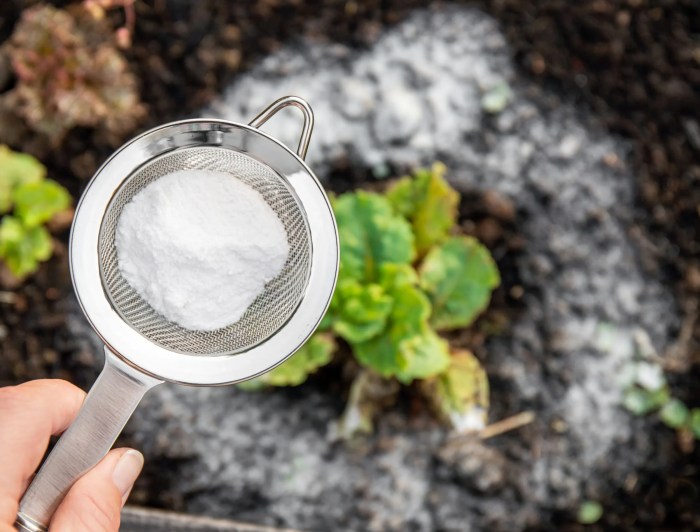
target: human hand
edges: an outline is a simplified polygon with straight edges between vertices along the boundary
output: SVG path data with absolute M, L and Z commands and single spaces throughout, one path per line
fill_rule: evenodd
M 15 532 L 14 525 L 20 499 L 27 488 L 47 448 L 50 436 L 62 433 L 74 420 L 84 400 L 85 393 L 74 385 L 62 380 L 36 380 L 16 386 L 0 388 L 0 532 Z M 123 448 L 110 451 L 100 462 L 73 485 L 55 512 L 49 527 L 50 532 L 111 532 L 119 530 L 120 512 L 143 465 L 143 456 L 138 451 Z

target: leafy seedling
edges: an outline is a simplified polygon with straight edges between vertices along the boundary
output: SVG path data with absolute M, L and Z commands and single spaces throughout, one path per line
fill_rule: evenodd
M 482 109 L 488 113 L 493 114 L 497 114 L 503 111 L 511 101 L 513 96 L 509 85 L 504 81 L 489 88 L 483 95 L 481 101 Z
M 50 258 L 52 251 L 51 237 L 45 226 L 53 217 L 69 208 L 71 200 L 69 193 L 57 183 L 45 178 L 46 170 L 36 159 L 26 154 L 14 152 L 5 146 L 0 146 L 0 212 L 3 216 L 0 225 L 0 257 L 14 276 L 22 278 L 36 270 L 40 262 Z
M 659 413 L 661 419 L 668 427 L 675 429 L 679 429 L 685 425 L 689 416 L 689 411 L 685 404 L 676 399 L 671 399 L 664 404 Z
M 317 343 L 324 337 L 327 343 L 313 347 L 316 357 L 302 351 L 268 375 L 257 380 L 256 385 L 295 385 L 303 381 L 306 375 L 329 361 L 336 344 L 330 344 L 331 339 L 341 340 L 360 368 L 351 386 L 348 404 L 339 424 L 339 433 L 342 437 L 369 430 L 378 405 L 394 395 L 400 384 L 407 385 L 417 380 L 440 416 L 458 430 L 473 430 L 485 424 L 488 405 L 488 380 L 477 358 L 467 351 L 451 351 L 448 342 L 439 332 L 470 325 L 487 306 L 492 292 L 500 282 L 498 270 L 487 249 L 473 238 L 461 235 L 457 219 L 459 195 L 445 180 L 445 165 L 437 164 L 391 183 L 384 194 L 360 190 L 332 198 L 340 241 L 340 263 L 337 287 L 329 309 L 320 326 L 324 333 L 309 342 Z
M 592 525 L 599 521 L 603 515 L 603 507 L 598 501 L 584 501 L 580 506 L 577 516 L 578 522 L 585 525 Z

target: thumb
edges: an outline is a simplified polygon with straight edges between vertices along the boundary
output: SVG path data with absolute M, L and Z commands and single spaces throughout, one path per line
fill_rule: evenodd
M 141 471 L 144 459 L 140 452 L 131 449 L 116 449 L 111 451 L 91 470 L 82 477 L 73 485 L 53 516 L 50 526 L 50 532 L 115 532 L 119 529 L 120 511 L 126 500 L 136 479 Z

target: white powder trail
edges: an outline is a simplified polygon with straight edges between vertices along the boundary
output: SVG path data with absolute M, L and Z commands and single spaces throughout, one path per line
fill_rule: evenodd
M 289 248 L 285 228 L 273 210 L 257 191 L 226 173 L 209 171 L 187 170 L 166 175 L 145 187 L 123 208 L 116 230 L 116 245 L 120 271 L 126 280 L 142 298 L 167 319 L 187 329 L 207 331 L 215 330 L 237 322 L 268 283 L 280 273 L 287 259 Z

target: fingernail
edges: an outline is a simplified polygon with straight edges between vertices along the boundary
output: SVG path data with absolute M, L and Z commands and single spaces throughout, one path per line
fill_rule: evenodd
M 127 450 L 120 458 L 116 465 L 112 475 L 112 479 L 114 483 L 119 490 L 122 496 L 122 504 L 124 504 L 130 492 L 133 485 L 141 471 L 144 463 L 144 458 L 142 454 L 135 450 Z

